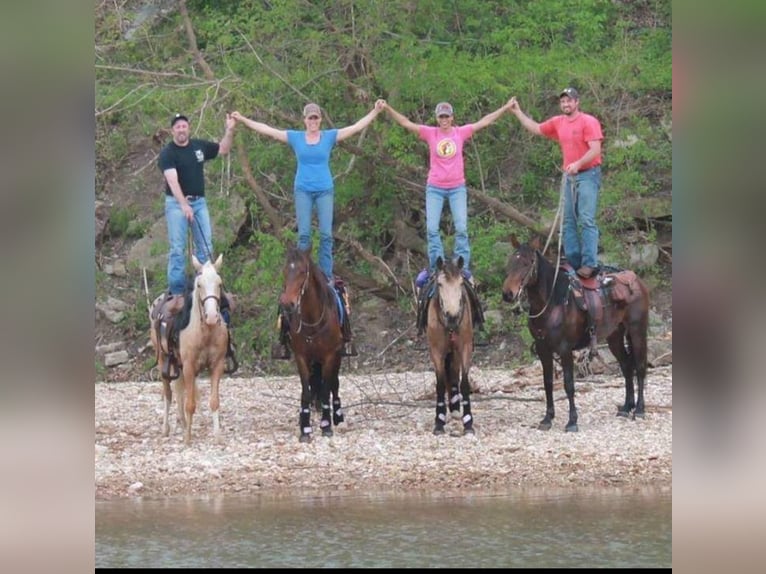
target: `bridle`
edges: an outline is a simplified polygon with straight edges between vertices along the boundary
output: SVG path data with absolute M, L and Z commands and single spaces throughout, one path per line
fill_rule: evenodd
M 519 290 L 515 299 L 520 305 L 523 295 L 526 295 L 526 289 L 531 280 L 537 281 L 538 277 L 538 257 L 541 257 L 536 250 L 533 254 L 534 258 L 534 262 L 530 267 L 520 284 Z M 553 296 L 554 288 L 558 273 L 558 266 L 556 266 L 556 270 L 554 274 L 553 282 L 545 304 L 541 310 L 537 313 L 531 315 L 531 309 L 527 316 L 531 319 L 539 317 L 544 314 Z
M 437 315 L 439 322 L 445 330 L 449 331 L 450 339 L 453 340 L 455 333 L 455 329 L 450 328 L 448 325 L 448 319 L 444 311 L 443 299 L 441 294 L 441 290 L 437 279 L 436 283 L 437 287 L 439 306 L 439 314 Z M 459 310 L 456 322 L 459 328 L 462 323 L 465 310 L 465 298 L 466 300 L 465 290 L 461 284 L 460 291 Z
M 221 294 L 211 294 L 201 298 L 198 296 L 196 297 L 201 317 L 205 318 L 207 314 L 205 310 L 205 304 L 207 300 L 211 299 L 215 300 L 216 304 L 216 308 L 218 316 L 219 325 L 222 319 L 220 311 L 220 295 Z M 219 288 L 219 293 L 220 293 L 220 286 Z
M 321 305 L 322 309 L 322 312 L 319 318 L 314 323 L 305 322 L 302 316 L 301 309 L 301 303 L 310 279 L 311 273 L 310 267 L 307 266 L 304 279 L 300 290 L 295 308 L 295 310 L 291 312 L 291 315 L 297 316 L 298 320 L 298 326 L 295 333 L 300 333 L 304 326 L 309 328 L 313 328 L 317 327 L 323 323 L 326 312 L 326 305 Z

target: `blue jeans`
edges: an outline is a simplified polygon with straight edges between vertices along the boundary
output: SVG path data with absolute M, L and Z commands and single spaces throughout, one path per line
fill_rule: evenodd
M 467 229 L 467 188 L 463 185 L 447 189 L 426 185 L 426 219 L 429 265 L 430 271 L 434 272 L 436 268 L 436 261 L 439 256 L 444 257 L 443 247 L 440 234 L 440 224 L 443 207 L 445 200 L 449 201 L 450 208 L 455 229 L 454 254 L 455 258 L 462 256 L 464 260 L 464 270 L 470 270 L 470 248 Z
M 574 175 L 565 175 L 563 179 L 564 188 L 564 198 L 562 230 L 562 237 L 564 249 L 567 260 L 575 270 L 583 266 L 598 268 L 598 250 L 599 232 L 596 222 L 596 216 L 601 180 L 601 169 L 599 165 L 584 172 Z
M 333 278 L 333 247 L 334 243 L 332 231 L 333 227 L 334 188 L 322 191 L 310 192 L 295 190 L 294 194 L 296 215 L 298 230 L 298 249 L 305 251 L 311 249 L 311 228 L 312 210 L 316 206 L 319 234 L 318 264 L 329 280 Z
M 186 284 L 186 245 L 189 227 L 191 227 L 196 258 L 202 263 L 206 262 L 213 250 L 211 225 L 208 208 L 204 197 L 188 201 L 194 212 L 194 220 L 190 223 L 186 218 L 177 200 L 172 196 L 165 196 L 165 214 L 167 225 L 169 248 L 167 274 L 169 290 L 171 294 L 183 294 Z

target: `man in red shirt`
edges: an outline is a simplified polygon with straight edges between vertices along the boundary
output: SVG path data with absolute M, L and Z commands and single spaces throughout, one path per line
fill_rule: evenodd
M 601 144 L 603 137 L 600 120 L 579 110 L 579 94 L 575 88 L 569 87 L 559 93 L 559 105 L 562 113 L 541 123 L 536 122 L 523 113 L 516 99 L 512 98 L 510 110 L 527 130 L 534 134 L 541 135 L 559 142 L 563 156 L 564 186 L 564 209 L 562 227 L 562 239 L 567 260 L 582 278 L 587 278 L 597 273 L 599 267 L 597 259 L 599 232 L 596 222 L 596 216 L 601 180 Z

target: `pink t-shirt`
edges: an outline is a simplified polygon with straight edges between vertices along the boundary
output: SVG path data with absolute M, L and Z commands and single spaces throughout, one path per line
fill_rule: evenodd
M 560 143 L 563 157 L 563 168 L 580 159 L 589 149 L 588 142 L 596 140 L 603 140 L 603 136 L 600 123 L 594 116 L 581 112 L 571 122 L 566 115 L 557 115 L 540 124 L 540 130 L 543 135 Z M 600 154 L 587 165 L 581 167 L 581 171 L 601 164 L 602 159 Z
M 473 123 L 460 126 L 455 126 L 445 134 L 439 127 L 419 125 L 419 138 L 425 141 L 429 146 L 430 158 L 430 165 L 427 183 L 434 186 L 447 189 L 457 187 L 465 184 L 463 153 L 463 143 L 472 137 L 474 129 Z

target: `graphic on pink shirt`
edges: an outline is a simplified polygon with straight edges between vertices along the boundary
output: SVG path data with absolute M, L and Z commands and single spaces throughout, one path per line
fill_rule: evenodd
M 454 141 L 450 138 L 446 138 L 439 141 L 435 146 L 437 155 L 443 158 L 449 158 L 455 155 L 457 147 Z

